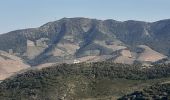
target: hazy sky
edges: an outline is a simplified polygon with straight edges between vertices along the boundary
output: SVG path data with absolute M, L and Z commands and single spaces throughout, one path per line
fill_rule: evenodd
M 113 19 L 121 21 L 128 20 L 137 20 L 150 21 L 154 21 L 162 19 L 166 19 L 170 18 L 170 0 L 0 0 L 0 33 L 4 33 L 10 31 L 18 29 L 28 28 L 33 27 L 37 27 L 47 22 L 57 20 L 64 17 L 84 17 L 102 19 Z

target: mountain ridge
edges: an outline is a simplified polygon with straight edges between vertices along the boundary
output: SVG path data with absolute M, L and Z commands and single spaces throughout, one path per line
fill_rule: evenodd
M 170 23 L 170 19 L 162 20 L 154 22 L 149 22 L 129 20 L 125 21 L 118 21 L 110 19 L 106 20 L 102 20 L 92 19 L 80 17 L 74 18 L 63 18 L 59 20 L 47 23 L 37 28 L 32 28 L 20 30 L 12 31 L 5 34 L 0 34 L 0 50 L 8 52 L 12 48 L 13 52 L 19 54 L 18 56 L 24 59 L 24 60 L 32 65 L 36 65 L 49 62 L 61 62 L 61 59 L 65 61 L 75 59 L 82 57 L 89 56 L 111 55 L 115 52 L 119 52 L 117 51 L 112 50 L 121 46 L 130 50 L 133 55 L 137 55 L 136 50 L 137 46 L 141 45 L 145 45 L 157 52 L 161 53 L 161 54 L 169 57 L 170 48 L 169 47 L 169 43 L 170 35 L 169 31 Z M 69 49 L 74 46 L 76 48 Z M 31 46 L 28 44 L 32 44 Z

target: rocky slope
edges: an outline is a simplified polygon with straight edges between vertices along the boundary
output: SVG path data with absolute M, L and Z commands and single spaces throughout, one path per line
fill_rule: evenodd
M 0 80 L 5 80 L 3 79 L 7 78 L 12 75 L 18 72 L 19 71 L 29 68 L 30 66 L 24 63 L 24 61 L 18 57 L 15 56 L 10 54 L 3 51 L 0 51 Z
M 87 61 L 113 60 L 117 63 L 125 63 L 130 64 L 138 62 L 141 63 L 151 63 L 160 61 L 160 60 L 169 58 L 170 54 L 170 45 L 169 47 L 170 39 L 170 20 L 163 20 L 151 23 L 148 22 L 134 21 L 131 20 L 122 22 L 113 20 L 102 20 L 83 18 L 64 18 L 59 20 L 45 24 L 37 28 L 18 30 L 3 34 L 0 35 L 0 49 L 7 52 L 11 51 L 15 55 L 24 59 L 28 63 L 33 66 L 36 66 L 40 64 L 53 63 L 62 63 L 64 62 L 69 63 L 73 63 L 76 58 L 80 61 L 78 62 Z M 139 45 L 143 45 L 142 47 Z

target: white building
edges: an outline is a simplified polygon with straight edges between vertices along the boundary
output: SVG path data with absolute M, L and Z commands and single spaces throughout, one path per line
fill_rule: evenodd
M 74 64 L 79 63 L 80 63 L 80 61 L 75 59 L 73 62 Z

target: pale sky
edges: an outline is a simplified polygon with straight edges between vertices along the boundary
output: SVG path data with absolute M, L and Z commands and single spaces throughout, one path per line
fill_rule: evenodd
M 88 18 L 105 19 L 112 19 L 121 21 L 130 20 L 134 20 L 147 21 L 151 22 L 164 19 L 169 19 L 170 17 L 170 0 L 0 0 L 0 33 L 4 33 L 15 30 L 20 29 L 38 27 L 50 21 L 52 21 L 60 19 L 64 17 L 84 17 Z

